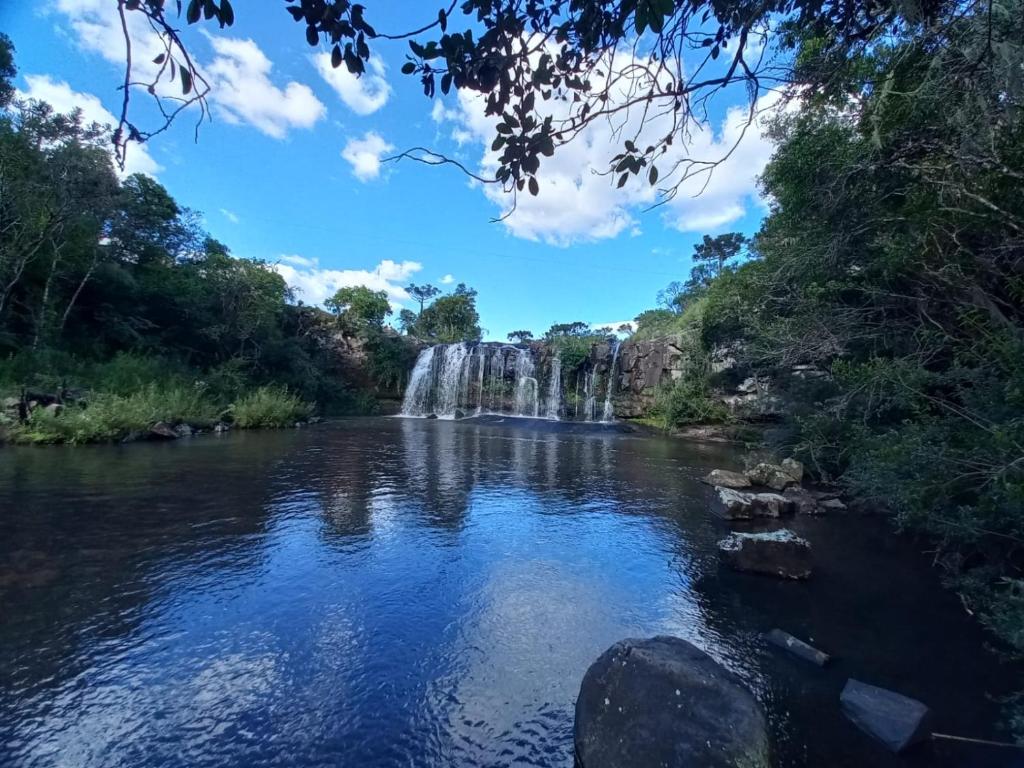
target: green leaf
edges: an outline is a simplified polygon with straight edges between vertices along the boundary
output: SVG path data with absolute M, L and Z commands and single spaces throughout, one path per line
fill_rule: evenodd
M 629 177 L 629 173 L 623 173 L 619 179 L 617 184 L 617 188 L 622 188 L 627 182 Z
M 529 180 L 529 191 L 532 196 L 537 196 L 539 193 L 539 185 L 537 180 L 535 176 L 531 176 Z
M 192 24 L 197 22 L 200 17 L 201 9 L 200 0 L 190 0 L 186 13 L 186 17 L 187 23 Z
M 235 19 L 233 8 L 228 0 L 222 0 L 221 4 L 220 15 L 221 26 L 232 26 Z
M 442 32 L 445 32 L 447 28 L 447 16 L 445 10 L 441 9 L 438 14 L 438 19 L 440 26 Z
M 308 25 L 306 28 L 306 39 L 310 46 L 317 46 L 319 43 L 319 36 L 316 27 L 312 25 Z
M 180 77 L 182 84 L 182 91 L 183 95 L 187 95 L 191 92 L 193 85 L 192 76 L 188 69 L 184 67 L 180 67 Z
M 153 63 L 157 65 L 163 64 L 167 54 L 161 53 L 153 59 Z
M 408 75 L 413 73 L 416 69 L 415 63 L 411 62 L 406 62 L 401 69 L 402 74 Z
M 659 175 L 656 166 L 652 165 L 650 169 L 648 177 L 649 179 L 649 183 L 653 186 L 657 181 Z

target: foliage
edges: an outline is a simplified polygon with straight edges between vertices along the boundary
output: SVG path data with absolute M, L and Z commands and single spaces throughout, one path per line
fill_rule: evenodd
M 233 424 L 240 428 L 278 428 L 292 425 L 298 421 L 302 421 L 309 417 L 309 406 L 285 387 L 271 386 L 263 386 L 244 396 L 230 407 L 230 416 Z
M 479 325 L 479 316 L 476 306 L 477 292 L 460 282 L 451 294 L 439 297 L 421 312 L 415 324 L 415 336 L 433 343 L 452 343 L 462 341 L 478 341 L 482 336 L 482 331 Z
M 385 317 L 393 313 L 385 291 L 374 291 L 364 286 L 343 287 L 324 302 L 325 306 L 339 316 L 344 323 L 354 328 L 382 328 Z
M 526 330 L 516 330 L 507 334 L 508 341 L 515 343 L 525 343 L 533 340 L 533 332 Z
M 545 332 L 544 337 L 545 341 L 552 341 L 560 338 L 571 337 L 588 337 L 594 335 L 591 330 L 590 325 L 581 321 L 575 321 L 570 323 L 554 324 Z
M 388 330 L 373 329 L 363 334 L 363 344 L 368 358 L 368 371 L 377 389 L 400 394 L 405 383 L 405 379 L 415 362 L 416 354 L 415 347 Z
M 405 290 L 419 303 L 419 311 L 422 315 L 425 303 L 436 297 L 441 293 L 440 289 L 435 286 L 428 284 L 419 285 L 411 283 Z

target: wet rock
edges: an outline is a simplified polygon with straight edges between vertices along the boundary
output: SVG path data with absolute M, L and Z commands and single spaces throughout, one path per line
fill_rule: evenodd
M 792 458 L 785 458 L 780 464 L 781 469 L 798 483 L 803 480 L 805 469 L 802 463 Z
M 171 425 L 165 422 L 158 422 L 151 427 L 148 434 L 150 439 L 159 440 L 170 440 L 177 439 L 179 435 Z
M 922 702 L 888 690 L 850 679 L 846 684 L 840 696 L 841 709 L 848 718 L 861 729 L 878 740 L 892 752 L 898 753 L 927 737 L 930 732 L 930 710 Z
M 826 653 L 815 648 L 796 637 L 776 628 L 772 630 L 765 636 L 768 641 L 796 656 L 819 666 L 824 666 L 829 662 L 831 657 Z
M 745 473 L 748 479 L 755 485 L 766 486 L 775 490 L 781 491 L 790 486 L 798 484 L 797 480 L 784 470 L 781 466 L 765 463 L 760 463 Z
M 826 499 L 819 502 L 819 508 L 826 512 L 840 513 L 848 510 L 845 504 L 837 498 L 833 498 L 829 499 Z
M 704 478 L 703 482 L 713 486 L 731 489 L 741 489 L 750 487 L 751 484 L 748 478 L 742 473 L 719 469 L 714 469 Z
M 190 425 L 186 424 L 180 424 L 173 429 L 178 437 L 190 437 L 195 431 Z
M 820 509 L 818 501 L 813 494 L 800 487 L 789 487 L 782 494 L 789 504 L 789 508 L 797 514 L 810 515 L 824 514 L 825 510 Z
M 736 570 L 793 579 L 807 579 L 812 572 L 810 544 L 788 529 L 781 529 L 776 531 L 763 533 L 734 533 L 719 543 L 719 550 L 725 562 Z
M 756 517 L 777 517 L 790 510 L 790 502 L 783 496 L 773 493 L 761 493 L 745 492 L 727 488 L 718 487 L 716 490 L 724 507 L 723 518 L 733 520 L 747 520 Z
M 215 434 L 227 433 L 230 429 L 230 426 L 222 422 L 215 424 L 212 430 Z
M 437 414 L 432 413 L 425 416 L 426 419 L 436 419 L 438 418 Z
M 456 409 L 454 413 L 454 419 L 463 419 L 467 416 L 466 412 L 460 409 Z
M 642 766 L 700 766 L 704 768 L 768 768 L 769 750 L 765 715 L 759 704 L 736 676 L 719 665 L 701 650 L 679 638 L 663 636 L 647 639 L 627 639 L 614 644 L 586 671 L 576 705 L 574 733 L 577 765 L 583 768 L 632 768 Z

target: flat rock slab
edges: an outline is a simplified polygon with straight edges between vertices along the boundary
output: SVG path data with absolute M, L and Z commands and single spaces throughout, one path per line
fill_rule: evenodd
M 792 579 L 807 579 L 811 574 L 812 569 L 810 544 L 788 529 L 779 530 L 765 533 L 734 533 L 719 543 L 719 550 L 725 562 L 736 570 Z
M 888 690 L 850 679 L 846 684 L 840 697 L 842 712 L 859 728 L 875 738 L 893 753 L 899 753 L 929 736 L 930 710 L 926 705 L 915 699 Z
M 584 676 L 576 705 L 574 735 L 577 765 L 583 768 L 643 768 L 658 766 L 691 766 L 703 768 L 767 768 L 770 764 L 766 719 L 762 708 L 738 678 L 692 644 L 675 637 L 661 636 L 648 639 L 625 639 L 613 645 L 593 663 Z
M 702 481 L 713 486 L 731 489 L 742 489 L 751 487 L 751 483 L 747 477 L 742 473 L 719 469 L 712 470 Z
M 800 658 L 822 667 L 830 661 L 831 657 L 826 653 L 815 648 L 807 643 L 792 635 L 776 628 L 770 631 L 765 637 L 772 644 Z
M 790 475 L 782 466 L 765 463 L 761 463 L 744 473 L 753 485 L 766 486 L 774 490 L 781 491 L 790 486 L 798 484 L 799 480 Z

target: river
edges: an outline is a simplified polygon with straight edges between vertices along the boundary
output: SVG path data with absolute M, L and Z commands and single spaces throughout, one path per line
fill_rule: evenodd
M 736 468 L 740 459 L 735 448 L 621 434 L 608 426 L 570 427 L 512 419 L 496 424 L 390 418 L 344 420 L 301 430 L 202 436 L 165 444 L 0 450 L 0 766 L 454 766 L 572 766 L 572 708 L 584 670 L 606 648 L 621 637 L 673 634 L 691 640 L 742 677 L 768 709 L 778 766 L 1009 765 L 1004 754 L 952 748 L 893 759 L 842 718 L 838 693 L 849 676 L 920 698 L 936 711 L 936 730 L 977 737 L 997 737 L 998 706 L 988 696 L 1008 692 L 1015 682 L 995 656 L 982 650 L 986 637 L 930 567 L 923 546 L 894 536 L 885 520 L 853 516 L 794 520 L 793 527 L 814 545 L 816 572 L 807 583 L 790 583 L 722 570 L 714 547 L 728 527 L 709 512 L 714 492 L 698 480 L 712 467 Z M 760 635 L 775 626 L 809 639 L 838 658 L 822 671 L 767 647 Z

